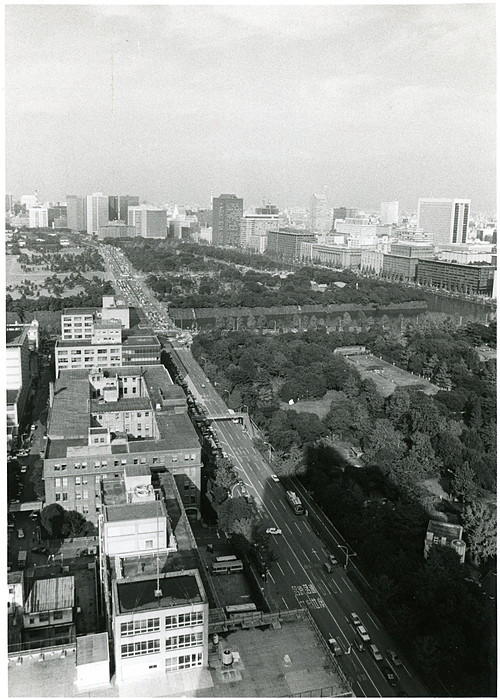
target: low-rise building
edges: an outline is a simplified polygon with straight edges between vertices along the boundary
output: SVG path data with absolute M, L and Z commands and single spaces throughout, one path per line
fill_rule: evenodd
M 361 265 L 361 260 L 362 248 L 343 245 L 324 245 L 316 243 L 306 243 L 301 244 L 301 259 L 333 267 L 339 269 L 358 269 Z
M 441 546 L 448 547 L 454 550 L 460 558 L 460 562 L 464 563 L 465 559 L 466 545 L 462 538 L 463 530 L 462 526 L 434 520 L 430 520 L 428 524 L 424 545 L 424 557 L 427 558 L 430 549 L 434 546 Z
M 26 601 L 24 612 L 24 628 L 32 630 L 44 627 L 53 627 L 58 626 L 72 627 L 74 618 L 75 596 L 74 576 L 55 577 L 46 579 L 36 579 Z
M 32 354 L 30 346 L 30 339 L 29 326 L 24 325 L 18 326 L 8 326 L 6 333 L 5 366 L 5 381 L 7 412 L 7 431 L 10 436 L 13 431 L 22 421 L 30 391 L 32 380 Z
M 401 279 L 414 281 L 416 276 L 416 270 L 419 260 L 434 258 L 434 247 L 426 242 L 402 241 L 392 242 L 390 253 L 384 254 L 383 260 L 382 271 L 383 275 L 389 277 L 393 276 L 400 277 Z
M 280 258 L 289 260 L 300 259 L 301 251 L 301 244 L 307 242 L 314 243 L 316 239 L 314 234 L 305 230 L 294 228 L 281 228 L 277 231 L 268 230 L 268 240 L 267 251 L 275 255 Z

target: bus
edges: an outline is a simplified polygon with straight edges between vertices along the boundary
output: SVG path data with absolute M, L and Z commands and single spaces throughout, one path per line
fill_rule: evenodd
M 296 515 L 301 515 L 305 512 L 304 508 L 300 499 L 295 492 L 291 491 L 286 491 L 287 500 Z
M 212 570 L 211 568 L 213 574 L 229 574 L 235 572 L 239 572 L 243 571 L 243 564 L 241 560 L 235 559 L 236 560 L 222 561 L 215 561 L 212 565 Z
M 238 615 L 242 615 L 250 613 L 257 612 L 256 604 L 252 603 L 241 604 L 229 605 L 225 607 L 226 614 L 230 617 L 233 617 Z
M 236 555 L 227 555 L 225 556 L 219 556 L 215 558 L 215 561 L 219 563 L 220 562 L 233 561 L 238 560 Z
M 22 550 L 18 552 L 18 565 L 21 569 L 25 567 L 26 565 L 27 556 L 27 552 L 26 550 Z

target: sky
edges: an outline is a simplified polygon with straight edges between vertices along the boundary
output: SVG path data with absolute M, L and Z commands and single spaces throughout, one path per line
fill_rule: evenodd
M 312 192 L 326 190 L 330 205 L 377 210 L 381 201 L 399 200 L 401 209 L 416 211 L 418 196 L 471 197 L 473 211 L 496 211 L 496 103 L 495 10 L 493 4 L 322 6 L 192 6 L 42 5 L 6 5 L 5 27 L 6 190 L 18 196 L 38 190 L 42 199 L 63 200 L 68 193 L 137 194 L 143 202 L 209 205 L 211 197 L 225 191 L 243 197 L 246 208 L 268 200 L 281 206 L 308 206 Z

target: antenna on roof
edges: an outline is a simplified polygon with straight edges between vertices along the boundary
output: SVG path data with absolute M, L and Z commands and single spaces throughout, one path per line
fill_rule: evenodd
M 158 502 L 159 501 L 155 500 L 156 504 L 156 510 L 157 532 L 157 541 L 156 564 L 156 588 L 154 592 L 155 598 L 162 598 L 162 591 L 159 585 L 159 525 L 158 506 Z

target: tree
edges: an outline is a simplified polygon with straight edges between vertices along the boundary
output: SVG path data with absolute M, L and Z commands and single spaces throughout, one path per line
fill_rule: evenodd
M 457 464 L 451 483 L 451 489 L 454 496 L 460 499 L 463 503 L 472 501 L 477 491 L 476 480 L 476 475 L 474 471 L 467 462 Z
M 244 537 L 248 542 L 252 542 L 253 530 L 259 518 L 258 511 L 254 500 L 250 498 L 236 497 L 225 501 L 219 508 L 218 513 L 218 528 L 229 535 L 234 534 L 238 534 Z
M 61 538 L 72 538 L 77 537 L 92 536 L 96 534 L 96 528 L 91 522 L 87 521 L 83 515 L 76 511 L 69 511 L 65 510 L 64 512 L 63 521 L 61 529 Z
M 292 477 L 303 473 L 305 469 L 302 450 L 296 445 L 292 445 L 288 453 L 282 452 L 274 452 L 273 457 L 272 464 L 275 474 L 283 478 Z
M 56 503 L 52 503 L 42 509 L 40 515 L 41 524 L 51 538 L 61 538 L 61 532 L 63 524 L 65 511 L 63 507 Z
M 485 561 L 496 554 L 496 508 L 487 504 L 483 501 L 477 500 L 466 506 L 463 515 L 463 523 L 465 532 L 474 564 L 479 565 L 481 561 Z
M 238 480 L 237 474 L 231 461 L 227 458 L 223 458 L 218 461 L 214 481 L 215 486 L 223 488 L 229 492 Z

